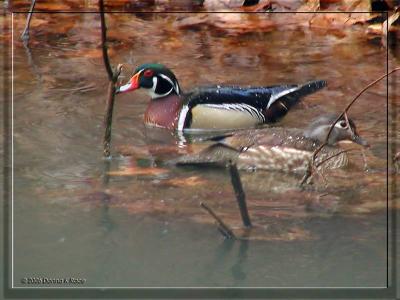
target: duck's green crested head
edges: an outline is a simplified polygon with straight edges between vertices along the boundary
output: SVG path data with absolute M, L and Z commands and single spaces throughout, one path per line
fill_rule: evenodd
M 141 88 L 147 89 L 149 94 L 152 99 L 156 99 L 165 97 L 172 94 L 177 94 L 178 96 L 181 92 L 178 81 L 172 71 L 165 66 L 161 64 L 155 63 L 148 63 L 140 66 L 135 69 L 134 74 L 127 84 L 120 87 L 117 91 L 118 93 L 122 93 L 134 90 Z

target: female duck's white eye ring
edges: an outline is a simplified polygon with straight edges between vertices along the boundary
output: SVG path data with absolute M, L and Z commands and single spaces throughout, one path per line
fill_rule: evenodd
M 336 123 L 335 127 L 342 128 L 344 129 L 348 127 L 347 122 L 345 120 L 341 120 L 343 121 L 338 121 L 340 122 Z

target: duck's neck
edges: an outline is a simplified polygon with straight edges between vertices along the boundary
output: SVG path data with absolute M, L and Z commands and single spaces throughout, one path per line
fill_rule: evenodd
M 174 93 L 164 97 L 151 100 L 148 106 L 144 116 L 144 120 L 145 124 L 153 126 L 161 127 L 169 129 L 175 129 L 177 125 L 180 110 L 182 106 L 182 100 L 180 96 Z

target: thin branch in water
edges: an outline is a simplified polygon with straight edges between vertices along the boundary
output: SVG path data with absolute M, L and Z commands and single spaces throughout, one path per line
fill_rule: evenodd
M 317 154 L 321 151 L 323 147 L 325 147 L 328 143 L 330 135 L 336 123 L 344 116 L 346 120 L 348 126 L 349 126 L 347 113 L 350 108 L 355 102 L 364 92 L 377 83 L 391 74 L 400 70 L 400 66 L 381 76 L 377 79 L 372 82 L 362 89 L 348 104 L 343 111 L 331 125 L 324 142 L 313 152 L 312 159 L 312 163 L 314 166 Z M 307 182 L 309 177 L 313 175 L 312 168 L 308 168 L 305 173 L 300 183 L 300 187 L 301 186 L 306 182 Z
M 114 80 L 116 81 L 122 69 L 122 64 L 121 64 L 117 66 L 117 69 L 113 75 L 113 80 L 109 82 L 108 91 L 108 96 L 105 111 L 104 124 L 105 132 L 103 140 L 103 156 L 105 157 L 109 157 L 111 152 L 110 150 L 111 144 L 111 140 L 112 118 L 114 105 L 115 95 L 116 90 Z
M 217 216 L 210 207 L 205 204 L 206 203 L 201 202 L 200 205 L 200 206 L 208 212 L 214 219 L 217 222 L 219 231 L 223 234 L 225 238 L 230 239 L 234 238 L 235 240 L 236 238 L 236 237 L 232 230 L 222 221 L 222 219 Z
M 21 35 L 21 39 L 25 41 L 28 41 L 29 39 L 29 33 L 30 23 L 33 12 L 35 6 L 36 0 L 31 0 L 31 4 L 25 27 L 22 34 Z
M 103 141 L 103 157 L 110 157 L 111 136 L 112 118 L 114 103 L 116 89 L 115 86 L 122 69 L 122 64 L 118 65 L 118 66 L 114 72 L 111 66 L 108 54 L 107 45 L 106 26 L 104 12 L 104 5 L 103 0 L 98 1 L 101 24 L 101 36 L 102 48 L 103 60 L 107 73 L 109 80 L 108 92 L 108 96 L 106 104 L 106 110 L 105 114 L 104 123 L 105 131 Z
M 99 8 L 101 24 L 101 28 L 102 46 L 103 59 L 106 70 L 110 81 L 112 81 L 114 77 L 113 74 L 112 68 L 110 64 L 107 48 L 107 42 L 106 33 L 107 29 L 105 21 L 104 10 L 104 5 L 103 0 L 99 0 L 98 5 L 99 3 Z
M 246 203 L 245 194 L 242 185 L 239 173 L 237 168 L 236 165 L 229 161 L 228 166 L 228 167 L 231 179 L 231 182 L 234 189 L 236 199 L 238 203 L 241 216 L 243 224 L 246 227 L 250 227 L 252 226 Z
M 400 70 L 400 66 L 383 75 L 369 84 L 360 91 L 348 104 L 343 111 L 338 117 L 332 124 L 329 130 L 324 143 L 326 145 L 329 139 L 329 137 L 336 123 L 344 116 L 345 116 L 347 124 L 348 122 L 348 118 L 347 113 L 350 108 L 355 102 L 364 92 L 377 83 L 391 74 L 395 72 Z M 319 150 L 315 152 L 317 153 L 321 150 Z

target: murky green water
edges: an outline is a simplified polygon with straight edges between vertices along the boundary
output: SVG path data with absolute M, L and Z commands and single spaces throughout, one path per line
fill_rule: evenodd
M 90 14 L 56 14 L 37 17 L 45 23 L 36 27 L 29 52 L 17 39 L 25 19 L 23 15 L 14 16 L 14 282 L 19 287 L 24 277 L 73 277 L 86 279 L 85 286 L 136 286 L 287 287 L 386 286 L 387 263 L 386 234 L 386 132 L 387 119 L 386 84 L 382 82 L 365 94 L 350 112 L 361 134 L 373 145 L 368 153 L 369 171 L 364 173 L 359 155 L 354 155 L 354 166 L 328 177 L 329 187 L 318 186 L 318 190 L 301 191 L 294 187 L 299 178 L 277 173 L 241 173 L 253 222 L 256 226 L 252 240 L 245 242 L 223 240 L 208 215 L 198 206 L 201 201 L 207 202 L 233 228 L 240 229 L 241 223 L 229 178 L 225 170 L 187 169 L 169 168 L 165 173 L 128 176 L 106 176 L 102 150 L 102 122 L 107 80 L 99 49 L 100 37 L 98 16 Z M 297 28 L 285 28 L 268 32 L 258 31 L 241 35 L 204 26 L 181 30 L 179 20 L 189 16 L 182 14 L 144 15 L 107 15 L 112 64 L 125 63 L 125 81 L 135 66 L 147 62 L 163 62 L 175 72 L 183 89 L 213 83 L 267 85 L 325 79 L 329 86 L 321 92 L 309 97 L 283 121 L 282 126 L 302 127 L 313 117 L 323 112 L 338 112 L 362 87 L 386 72 L 386 50 L 367 41 L 360 28 L 346 29 L 343 36 Z M 113 127 L 113 156 L 109 170 L 118 172 L 131 166 L 154 167 L 161 161 L 190 151 L 197 146 L 180 142 L 168 132 L 145 129 L 141 121 L 148 99 L 146 93 L 139 91 L 117 97 Z

